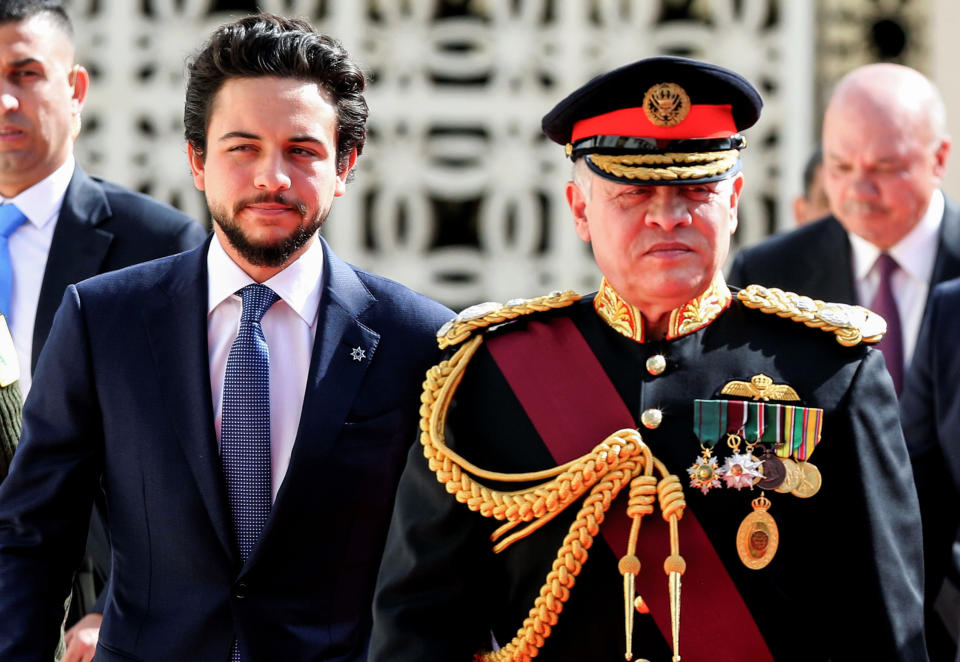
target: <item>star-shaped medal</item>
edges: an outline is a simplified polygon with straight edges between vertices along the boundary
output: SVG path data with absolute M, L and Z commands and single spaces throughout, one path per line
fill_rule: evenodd
M 361 362 L 365 357 L 365 350 L 358 346 L 352 349 L 351 354 L 352 359 L 357 362 Z
M 727 487 L 739 490 L 744 487 L 752 487 L 758 478 L 764 477 L 760 469 L 762 463 L 750 454 L 735 453 L 727 458 L 722 469 L 723 477 Z
M 704 495 L 712 488 L 721 487 L 720 479 L 723 471 L 719 469 L 716 457 L 707 457 L 699 456 L 692 466 L 687 469 L 690 479 L 690 486 L 700 489 Z

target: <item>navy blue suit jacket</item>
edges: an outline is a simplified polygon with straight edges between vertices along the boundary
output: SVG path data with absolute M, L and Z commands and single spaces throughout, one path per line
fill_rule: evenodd
M 34 324 L 30 368 L 34 371 L 66 287 L 96 275 L 194 248 L 203 242 L 208 233 L 201 224 L 168 205 L 115 184 L 90 177 L 77 165 L 68 185 L 52 239 L 43 275 Z M 93 574 L 93 589 L 99 593 L 109 571 L 109 545 L 102 521 L 93 517 L 88 540 L 87 553 Z M 95 595 L 80 592 L 74 594 L 68 626 L 88 611 L 102 612 L 102 598 L 92 605 Z
M 0 494 L 0 660 L 50 662 L 71 574 L 80 558 L 93 494 L 102 482 L 111 537 L 113 568 L 97 653 L 97 662 L 193 660 L 226 661 L 235 635 L 252 660 L 363 660 L 366 655 L 372 593 L 400 469 L 415 434 L 421 381 L 438 354 L 434 332 L 452 314 L 446 308 L 395 283 L 348 266 L 324 245 L 325 267 L 317 333 L 299 427 L 288 470 L 257 548 L 243 565 L 233 537 L 215 436 L 208 368 L 206 246 L 189 252 L 106 274 L 68 288 L 37 369 L 33 394 L 25 407 L 22 442 Z M 364 348 L 366 360 L 353 361 L 351 349 Z
M 903 429 L 914 469 L 923 522 L 925 573 L 928 596 L 934 597 L 945 575 L 960 587 L 960 543 L 958 539 L 960 516 L 957 505 L 960 500 L 960 372 L 960 354 L 957 350 L 957 340 L 960 335 L 960 278 L 939 285 L 933 290 L 928 304 L 927 322 L 921 332 L 912 364 L 906 377 L 901 403 Z

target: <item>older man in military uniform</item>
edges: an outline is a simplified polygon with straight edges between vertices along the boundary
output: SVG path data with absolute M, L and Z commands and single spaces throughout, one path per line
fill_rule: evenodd
M 879 352 L 868 347 L 884 333 L 884 321 L 864 308 L 826 303 L 755 285 L 732 292 L 721 276 L 742 188 L 740 132 L 756 122 L 762 103 L 754 87 L 730 70 L 682 58 L 661 57 L 641 61 L 600 76 L 561 101 L 542 121 L 546 136 L 565 146 L 575 168 L 565 193 L 580 238 L 590 243 L 603 276 L 598 293 L 582 298 L 572 292 L 468 310 L 440 332 L 440 343 L 452 352 L 425 380 L 420 443 L 412 451 L 401 483 L 375 601 L 372 660 L 609 660 L 638 657 L 654 660 L 923 660 L 922 580 L 918 509 L 893 389 Z

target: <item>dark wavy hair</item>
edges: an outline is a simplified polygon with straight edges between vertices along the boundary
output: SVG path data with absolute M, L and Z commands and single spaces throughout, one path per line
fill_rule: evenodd
M 353 62 L 339 41 L 318 32 L 306 21 L 263 13 L 249 16 L 219 27 L 187 65 L 187 84 L 184 109 L 185 138 L 199 156 L 204 159 L 211 110 L 216 94 L 229 78 L 274 76 L 315 82 L 331 96 L 337 111 L 337 164 L 340 171 L 344 169 L 354 148 L 361 154 L 365 139 L 368 108 L 363 96 L 366 80 L 360 68 Z

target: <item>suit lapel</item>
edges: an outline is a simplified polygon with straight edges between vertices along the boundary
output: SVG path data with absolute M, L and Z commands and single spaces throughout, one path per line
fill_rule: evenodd
M 69 284 L 81 281 L 98 273 L 113 239 L 113 234 L 96 227 L 112 214 L 109 205 L 101 188 L 77 166 L 68 186 L 54 232 L 40 290 L 33 336 L 31 368 L 35 368 L 39 352 L 46 340 L 54 315 Z
M 248 560 L 248 565 L 255 562 L 263 542 L 269 539 L 271 530 L 281 522 L 285 504 L 289 501 L 296 502 L 303 498 L 303 491 L 316 491 L 317 468 L 322 465 L 324 456 L 332 450 L 376 350 L 380 335 L 363 324 L 363 314 L 376 300 L 356 275 L 352 268 L 331 251 L 326 242 L 322 240 L 324 252 L 324 283 L 318 315 L 318 326 L 312 354 L 299 426 L 288 469 L 275 501 L 271 517 L 261 538 L 261 543 Z
M 935 285 L 939 283 L 953 278 L 960 277 L 960 210 L 955 203 L 945 197 L 945 208 L 940 230 L 937 253 L 931 278 L 931 283 L 928 293 L 927 303 Z
M 145 307 L 144 314 L 148 336 L 167 414 L 176 432 L 178 440 L 210 516 L 213 527 L 231 561 L 239 562 L 233 538 L 231 521 L 223 483 L 213 417 L 207 339 L 207 281 L 206 257 L 210 239 L 204 245 L 172 259 L 170 269 L 158 283 L 157 294 Z

